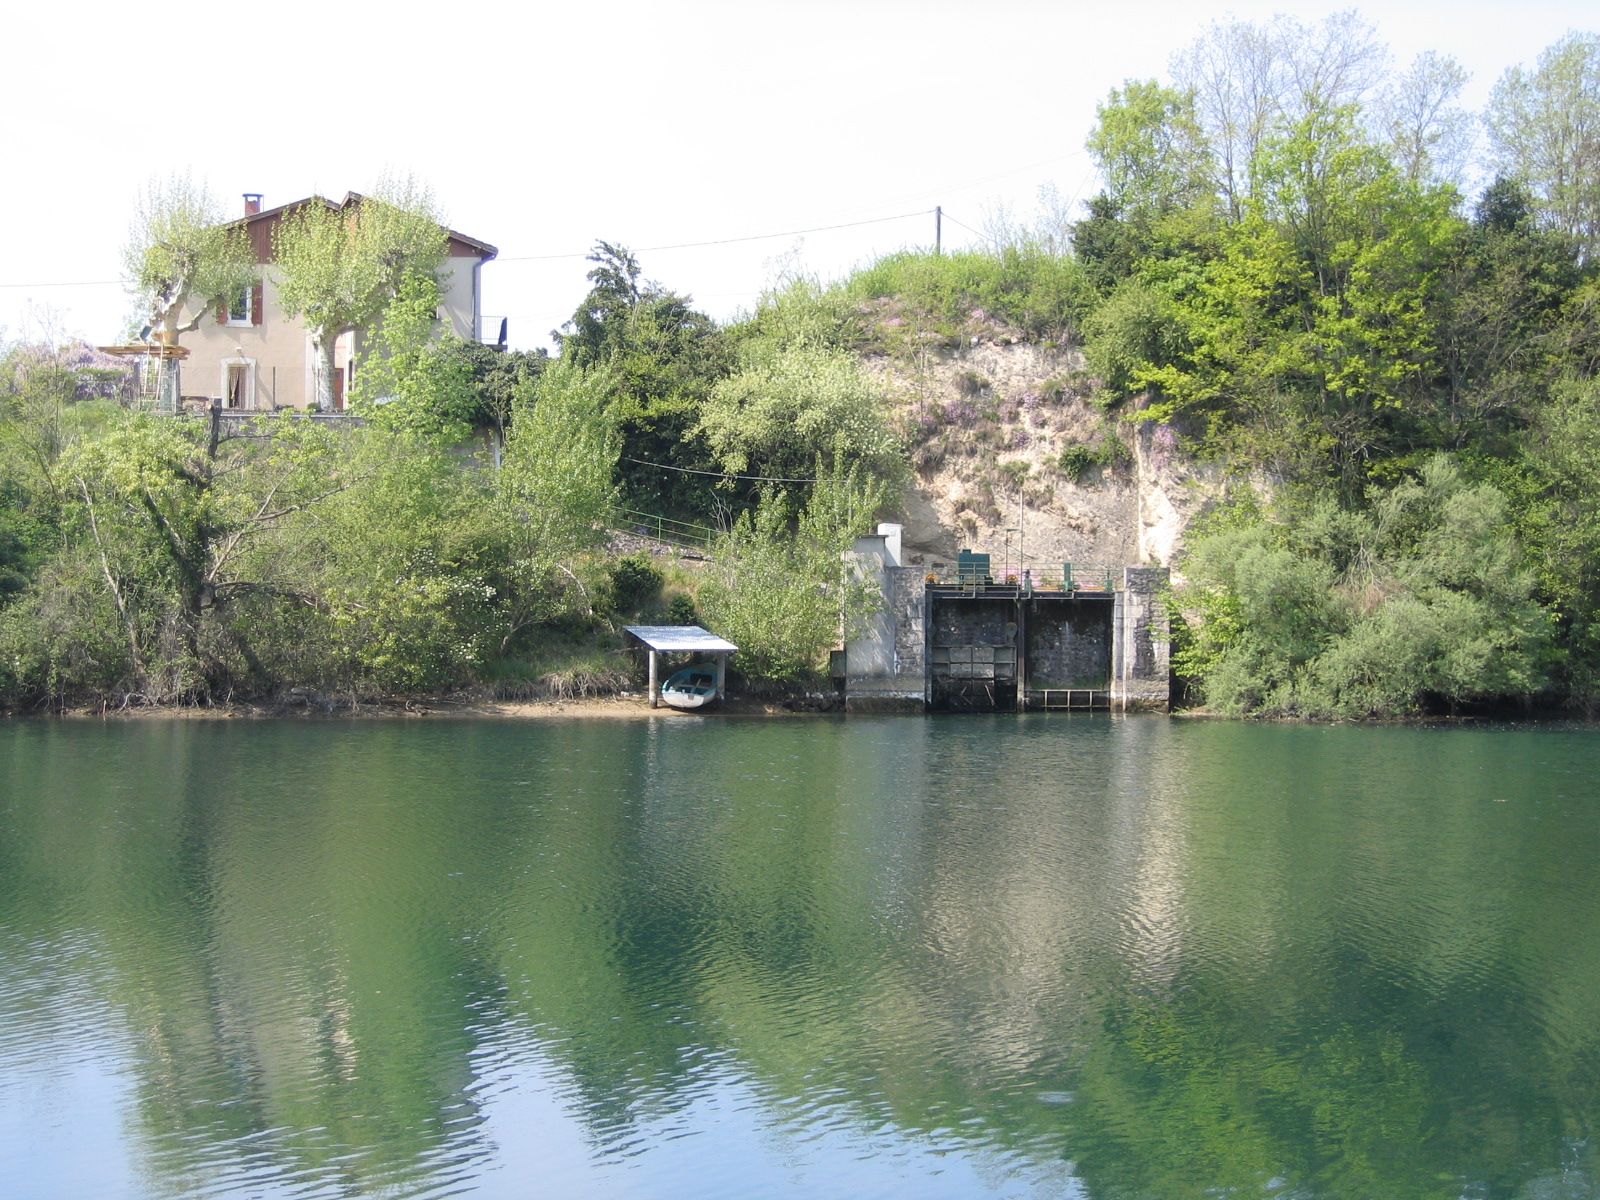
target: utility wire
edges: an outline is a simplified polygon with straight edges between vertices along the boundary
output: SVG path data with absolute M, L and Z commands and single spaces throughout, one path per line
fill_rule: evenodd
M 932 209 L 917 212 L 789 231 L 692 243 L 640 247 L 632 252 L 642 253 L 714 246 L 780 238 L 907 219 L 932 214 Z M 125 281 L 94 281 L 15 283 L 0 283 L 3 288 L 101 286 L 119 285 Z M 545 261 L 588 258 L 592 251 L 543 255 L 499 256 L 493 262 Z M 759 293 L 730 293 L 727 295 L 746 295 Z
M 771 477 L 755 475 L 741 475 L 692 469 L 651 462 L 623 455 L 625 461 L 656 468 L 690 474 L 730 479 L 772 482 L 815 484 L 826 481 L 816 478 Z
M 643 253 L 706 247 L 780 238 L 902 220 L 931 215 L 933 210 L 929 209 L 897 215 L 767 234 L 753 235 L 691 243 L 638 247 L 632 252 Z M 37 282 L 27 283 L 0 283 L 0 288 L 31 288 L 94 286 L 110 286 L 122 284 L 122 280 L 106 281 Z M 494 262 L 550 261 L 588 258 L 593 251 L 540 255 L 498 256 Z M 730 293 L 727 295 L 745 295 L 758 293 Z M 965 228 L 972 229 L 961 222 L 955 221 Z
M 911 213 L 797 230 L 700 242 L 632 248 L 634 253 L 643 253 L 692 248 L 697 248 L 779 238 L 894 221 L 929 215 L 934 211 L 930 209 Z M 494 260 L 500 262 L 523 261 L 544 261 L 562 259 L 588 258 L 591 252 L 500 257 Z
M 984 233 L 954 217 L 948 210 L 944 210 L 943 213 L 944 218 L 959 226 L 968 230 L 992 245 L 1000 245 L 997 241 L 989 235 Z

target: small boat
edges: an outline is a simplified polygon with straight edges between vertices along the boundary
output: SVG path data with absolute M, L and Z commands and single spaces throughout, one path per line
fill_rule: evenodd
M 703 666 L 692 666 L 678 671 L 669 677 L 661 687 L 660 699 L 671 707 L 688 710 L 700 708 L 715 703 L 718 698 L 714 672 Z

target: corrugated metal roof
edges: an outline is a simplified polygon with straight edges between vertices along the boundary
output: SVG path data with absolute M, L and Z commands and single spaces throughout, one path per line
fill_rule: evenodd
M 693 653 L 716 652 L 735 652 L 738 647 L 698 626 L 628 626 L 624 630 L 652 649 L 663 652 L 686 652 Z

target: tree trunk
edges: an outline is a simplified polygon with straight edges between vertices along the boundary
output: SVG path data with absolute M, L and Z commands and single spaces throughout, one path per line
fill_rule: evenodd
M 334 411 L 335 398 L 334 391 L 334 353 L 337 336 L 336 332 L 330 337 L 325 330 L 314 335 L 313 344 L 317 358 L 316 375 L 316 408 L 324 413 Z

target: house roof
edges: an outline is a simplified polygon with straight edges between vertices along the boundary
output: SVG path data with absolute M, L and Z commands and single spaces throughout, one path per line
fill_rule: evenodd
M 730 653 L 736 651 L 738 647 L 696 625 L 683 626 L 627 626 L 625 631 L 653 650 L 674 653 L 706 653 L 713 652 Z
M 347 193 L 342 201 L 336 202 L 320 195 L 307 197 L 239 218 L 233 223 L 252 231 L 252 226 L 273 224 L 288 211 L 306 205 L 319 202 L 334 210 L 343 210 L 366 199 L 363 195 L 352 191 Z M 448 238 L 469 253 L 455 253 L 453 247 L 451 257 L 477 257 L 485 261 L 495 258 L 499 252 L 495 246 L 454 230 L 446 229 Z

